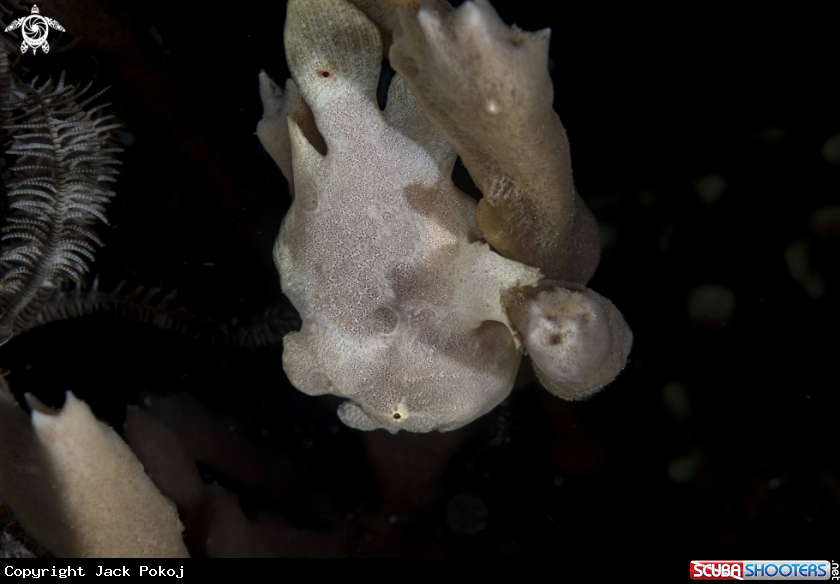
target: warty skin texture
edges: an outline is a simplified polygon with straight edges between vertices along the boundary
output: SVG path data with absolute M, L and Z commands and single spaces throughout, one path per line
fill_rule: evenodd
M 265 111 L 256 133 L 294 187 L 294 202 L 282 225 L 274 251 L 283 290 L 301 314 L 303 329 L 284 338 L 283 366 L 293 386 L 311 395 L 330 393 L 348 398 L 337 412 L 344 424 L 363 430 L 447 431 L 463 426 L 498 405 L 510 392 L 526 342 L 541 335 L 517 329 L 509 314 L 522 315 L 534 296 L 524 293 L 545 278 L 539 260 L 530 265 L 507 258 L 491 249 L 476 220 L 476 203 L 453 185 L 450 177 L 457 153 L 420 107 L 402 76 L 392 79 L 384 112 L 375 101 L 382 51 L 379 31 L 363 13 L 344 0 L 290 0 L 284 36 L 286 52 L 293 79 L 283 91 L 263 73 L 259 83 Z M 612 334 L 614 329 L 629 331 L 617 310 L 604 310 L 599 296 L 592 292 L 584 306 L 614 319 L 591 319 L 604 328 L 577 338 L 595 339 L 594 358 L 586 366 L 571 392 L 563 380 L 548 389 L 569 400 L 587 396 L 609 382 L 622 368 L 630 347 Z M 597 263 L 589 232 L 585 253 L 572 246 L 576 208 L 586 209 L 576 202 L 568 169 L 558 168 L 559 175 L 568 174 L 568 189 L 550 204 L 567 212 L 553 245 L 562 251 L 559 261 L 577 281 L 586 281 Z M 589 349 L 563 344 L 556 353 L 538 351 L 544 373 L 553 371 L 551 359 Z M 506 29 L 490 7 L 477 15 Z M 545 318 L 519 318 L 524 327 L 545 326 Z M 430 15 L 397 11 L 401 22 Z M 508 224 L 527 229 L 522 215 Z M 571 283 L 552 282 L 546 286 L 579 286 Z M 555 294 L 561 304 L 574 296 Z M 479 140 L 481 127 L 466 142 Z M 510 240 L 527 241 L 519 232 Z M 544 110 L 545 96 L 535 100 Z

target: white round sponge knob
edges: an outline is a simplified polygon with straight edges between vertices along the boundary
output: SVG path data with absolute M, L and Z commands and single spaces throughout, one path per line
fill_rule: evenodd
M 505 307 L 526 351 L 530 356 L 539 380 L 545 388 L 564 399 L 575 400 L 583 399 L 595 393 L 613 380 L 624 366 L 632 344 L 632 333 L 621 314 L 609 300 L 578 284 L 548 280 L 543 280 L 534 286 L 519 288 L 504 298 Z

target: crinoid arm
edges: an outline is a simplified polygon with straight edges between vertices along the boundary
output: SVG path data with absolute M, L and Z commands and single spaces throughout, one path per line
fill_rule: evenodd
M 114 155 L 122 149 L 111 146 L 113 130 L 121 125 L 102 111 L 108 104 L 87 108 L 102 92 L 86 98 L 90 85 L 84 88 L 65 84 L 63 76 L 57 84 L 23 85 L 17 99 L 0 108 L 3 118 L 3 131 L 9 138 L 6 154 L 17 159 L 8 169 L 6 199 L 7 211 L 0 234 L 0 345 L 27 328 L 57 287 L 68 281 L 77 282 L 87 272 L 101 241 L 90 226 L 98 219 L 107 223 L 104 206 L 114 195 L 108 184 L 116 179 L 118 162 Z

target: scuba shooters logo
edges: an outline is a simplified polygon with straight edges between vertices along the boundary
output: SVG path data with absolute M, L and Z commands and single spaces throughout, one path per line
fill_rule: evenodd
M 49 27 L 64 33 L 65 29 L 55 20 L 41 15 L 37 5 L 33 5 L 29 16 L 23 17 L 12 21 L 10 25 L 6 27 L 5 32 L 9 32 L 21 28 L 23 39 L 21 46 L 21 53 L 26 53 L 29 48 L 32 48 L 33 54 L 37 54 L 37 49 L 41 48 L 45 54 L 49 52 L 50 48 L 47 38 Z
M 822 561 L 757 561 L 739 560 L 737 561 L 691 561 L 690 568 L 690 579 L 695 580 L 811 580 L 836 580 L 840 579 L 837 562 Z

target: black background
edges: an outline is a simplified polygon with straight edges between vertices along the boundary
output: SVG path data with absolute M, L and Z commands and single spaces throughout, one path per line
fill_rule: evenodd
M 591 287 L 617 304 L 636 335 L 628 366 L 615 382 L 587 403 L 560 402 L 535 384 L 515 389 L 505 405 L 458 431 L 458 437 L 390 435 L 380 430 L 373 439 L 341 425 L 334 412 L 339 399 L 306 397 L 289 386 L 282 371 L 279 346 L 254 351 L 227 349 L 137 323 L 97 317 L 51 324 L 23 335 L 1 348 L 0 361 L 17 396 L 27 391 L 56 406 L 70 389 L 116 428 L 141 392 L 190 392 L 219 414 L 232 416 L 249 439 L 295 460 L 306 491 L 294 499 L 249 493 L 233 477 L 206 470 L 205 477 L 239 493 L 246 514 L 271 508 L 301 527 L 333 534 L 347 556 L 444 555 L 448 556 L 619 554 L 778 558 L 837 555 L 840 496 L 837 456 L 840 235 L 812 229 L 814 211 L 840 202 L 840 166 L 824 159 L 820 147 L 840 130 L 835 40 L 819 29 L 828 15 L 798 11 L 735 14 L 697 4 L 674 6 L 673 12 L 587 3 L 495 2 L 502 19 L 529 31 L 550 26 L 556 109 L 568 131 L 577 188 L 611 237 Z M 22 59 L 31 74 L 68 70 L 68 81 L 112 86 L 108 99 L 135 142 L 126 147 L 109 226 L 97 229 L 105 243 L 94 266 L 106 290 L 121 281 L 179 290 L 179 303 L 199 318 L 246 319 L 283 302 L 270 250 L 289 201 L 284 178 L 253 135 L 261 113 L 256 74 L 264 68 L 278 83 L 288 77 L 282 46 L 284 2 L 252 2 L 215 9 L 184 2 L 100 2 L 76 1 L 73 22 L 47 1 L 39 6 L 69 29 L 53 48 L 80 36 L 76 48 Z M 727 323 L 692 323 L 686 311 L 690 292 L 709 283 L 732 291 L 736 305 Z M 447 522 L 447 504 L 464 491 L 478 496 L 489 510 L 486 527 L 472 536 L 456 533 Z M 789 273 L 784 249 L 804 241 L 813 271 L 823 279 L 824 293 L 815 299 Z M 442 468 L 441 478 L 421 505 L 394 486 L 421 474 L 426 464 Z M 703 202 L 695 185 L 710 174 L 722 176 L 727 187 L 716 203 Z M 454 451 L 410 469 L 415 452 L 442 451 L 441 439 Z M 680 418 L 665 402 L 670 390 L 686 397 L 689 412 Z M 407 463 L 388 468 L 370 452 L 373 447 Z M 675 481 L 674 468 L 691 469 Z

